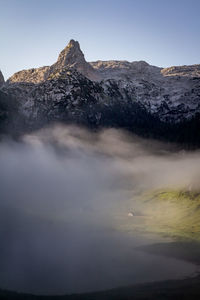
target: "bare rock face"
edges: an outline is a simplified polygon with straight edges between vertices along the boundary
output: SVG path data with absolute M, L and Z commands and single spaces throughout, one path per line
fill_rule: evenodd
M 52 66 L 52 69 L 60 69 L 64 67 L 65 68 L 73 68 L 75 69 L 86 77 L 92 80 L 97 80 L 98 78 L 97 73 L 89 63 L 85 61 L 84 55 L 80 48 L 80 46 L 78 42 L 72 39 L 67 46 L 63 49 L 59 55 L 57 62 Z
M 200 77 L 200 64 L 196 64 L 194 65 L 190 65 L 178 66 L 174 66 L 167 68 L 162 69 L 161 74 L 162 72 L 163 76 L 175 76 L 192 77 Z
M 83 53 L 80 48 L 78 41 L 74 41 L 73 38 L 66 47 L 60 53 L 57 61 L 52 67 L 53 70 L 57 69 L 66 68 L 73 68 L 75 69 L 86 77 L 92 80 L 98 80 L 98 76 L 97 74 L 91 65 L 87 62 L 86 61 Z
M 143 61 L 136 61 L 132 62 L 124 61 L 111 60 L 109 61 L 100 61 L 92 62 L 90 63 L 93 68 L 97 71 L 99 76 L 102 80 L 109 79 L 121 79 L 130 80 L 141 79 L 148 80 L 157 79 L 161 80 L 162 79 L 162 75 L 160 72 L 162 68 L 157 67 L 149 65 L 147 62 Z
M 4 79 L 2 72 L 0 70 L 0 88 L 4 83 L 5 82 Z
M 15 83 L 20 82 L 20 83 L 24 82 L 29 83 L 39 83 L 43 81 L 47 78 L 50 67 L 46 66 L 38 68 L 34 68 L 27 70 L 23 70 L 16 73 L 11 77 L 8 79 L 8 83 Z
M 71 67 L 79 67 L 84 64 L 86 63 L 83 52 L 81 51 L 80 46 L 78 42 L 71 39 L 67 46 L 63 49 L 59 55 L 58 59 L 55 65 L 58 68 L 70 66 Z

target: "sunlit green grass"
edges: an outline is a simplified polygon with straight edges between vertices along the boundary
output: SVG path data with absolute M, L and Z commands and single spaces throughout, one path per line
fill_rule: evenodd
M 139 214 L 129 218 L 129 217 L 118 219 L 118 223 L 121 230 L 132 232 L 147 233 L 153 233 L 178 240 L 189 240 L 200 241 L 200 192 L 181 189 L 162 189 L 158 190 L 150 191 L 141 194 L 138 198 L 132 200 L 133 205 L 139 210 Z
M 174 190 L 168 189 L 166 190 L 159 190 L 151 192 L 146 193 L 141 196 L 142 209 L 146 218 L 145 222 L 146 224 L 145 230 L 159 233 L 164 235 L 178 239 L 187 239 L 200 240 L 200 193 L 195 191 L 181 190 Z

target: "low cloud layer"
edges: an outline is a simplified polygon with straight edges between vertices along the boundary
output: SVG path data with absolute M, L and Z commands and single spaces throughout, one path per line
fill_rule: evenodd
M 87 169 L 91 171 L 95 169 L 100 176 L 104 173 L 112 176 L 113 180 L 118 177 L 128 177 L 127 181 L 130 182 L 132 187 L 137 183 L 137 187 L 141 186 L 145 188 L 173 187 L 198 188 L 200 185 L 200 171 L 199 167 L 200 163 L 200 151 L 189 152 L 177 150 L 174 145 L 158 143 L 154 141 L 141 139 L 137 137 L 134 137 L 123 131 L 112 129 L 105 130 L 98 133 L 93 133 L 77 127 L 65 127 L 57 126 L 50 129 L 45 129 L 39 132 L 35 135 L 25 136 L 24 140 L 28 145 L 32 145 L 35 150 L 41 152 L 46 150 L 49 154 L 53 154 L 58 163 L 58 157 L 62 157 L 64 162 L 72 162 L 73 166 L 75 160 L 86 164 L 85 171 L 88 175 Z

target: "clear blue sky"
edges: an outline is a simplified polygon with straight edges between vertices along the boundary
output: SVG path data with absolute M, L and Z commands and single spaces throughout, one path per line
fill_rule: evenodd
M 138 60 L 144 60 L 151 64 L 159 66 L 165 66 L 200 63 L 200 0 L 0 0 L 0 68 L 6 78 L 15 72 L 23 69 L 51 64 L 55 62 L 59 53 L 66 45 L 71 38 L 79 41 L 87 61 L 117 59 L 133 61 Z

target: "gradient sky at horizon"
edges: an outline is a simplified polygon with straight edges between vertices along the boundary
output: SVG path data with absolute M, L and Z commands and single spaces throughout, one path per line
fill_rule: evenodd
M 0 0 L 0 30 L 1 44 L 0 67 L 6 79 L 19 70 L 46 65 L 50 65 L 56 61 L 59 53 L 72 38 L 79 41 L 87 61 L 118 59 L 131 61 L 144 60 L 153 65 L 165 67 L 174 65 L 193 64 L 200 64 L 200 20 L 199 16 L 200 8 L 200 0 L 194 0 L 82 0 Z

